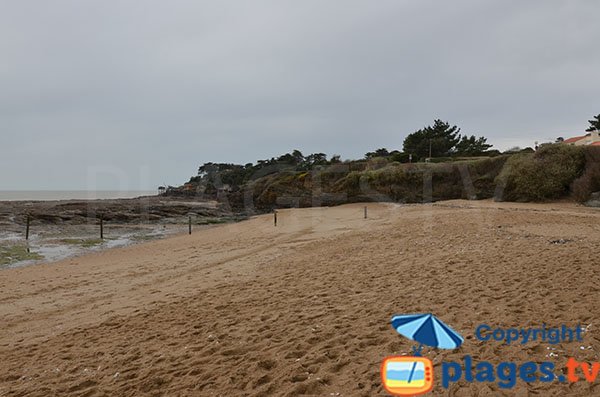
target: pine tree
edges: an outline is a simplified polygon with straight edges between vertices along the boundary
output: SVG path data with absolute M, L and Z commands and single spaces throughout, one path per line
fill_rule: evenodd
M 589 132 L 596 131 L 600 131 L 600 114 L 594 116 L 592 120 L 589 120 L 590 126 L 586 131 Z
M 420 158 L 432 157 L 449 156 L 454 152 L 456 144 L 460 141 L 461 137 L 459 133 L 461 129 L 456 126 L 452 126 L 447 122 L 437 119 L 432 126 L 425 127 L 407 136 L 404 141 L 403 150 L 406 153 L 410 153 Z

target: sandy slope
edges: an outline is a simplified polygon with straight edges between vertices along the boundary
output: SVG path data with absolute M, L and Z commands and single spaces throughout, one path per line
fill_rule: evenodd
M 526 362 L 551 360 L 561 365 L 570 354 L 581 360 L 600 361 L 599 294 L 600 212 L 568 204 L 531 205 L 454 201 L 432 205 L 408 206 L 369 203 L 369 219 L 363 219 L 363 205 L 280 211 L 278 227 L 273 227 L 272 215 L 141 245 L 107 251 L 52 264 L 0 271 L 0 396 L 27 395 L 191 395 L 206 396 L 331 395 L 358 396 L 382 395 L 378 367 L 385 355 L 410 353 L 411 343 L 397 335 L 388 322 L 394 313 L 433 312 L 468 338 L 461 349 L 452 352 L 427 350 L 425 354 L 436 362 L 436 386 L 431 395 L 502 395 L 496 384 L 458 384 L 447 390 L 441 388 L 438 377 L 440 360 L 459 360 L 468 353 L 478 360 Z M 559 344 L 551 358 L 545 343 L 506 347 L 494 342 L 485 343 L 473 340 L 474 328 L 481 323 L 506 326 L 535 326 L 543 324 L 590 324 L 583 343 Z M 600 395 L 600 387 L 582 382 L 572 385 L 520 382 L 504 395 Z M 563 244 L 550 244 L 555 239 L 573 240 Z

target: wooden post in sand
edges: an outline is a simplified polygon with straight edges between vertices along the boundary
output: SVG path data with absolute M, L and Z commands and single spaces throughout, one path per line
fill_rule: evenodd
M 364 206 L 364 219 L 367 219 L 367 206 Z
M 277 226 L 277 210 L 274 210 L 274 226 Z
M 30 224 L 30 216 L 31 215 L 27 214 L 26 225 L 26 240 L 30 239 L 29 238 Z
M 190 214 L 188 221 L 188 230 L 190 236 L 192 233 L 192 218 Z
M 100 239 L 103 240 L 103 214 L 101 214 L 100 217 Z

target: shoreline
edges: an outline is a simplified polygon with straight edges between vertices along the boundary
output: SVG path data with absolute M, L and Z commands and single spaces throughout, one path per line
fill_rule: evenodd
M 158 239 L 187 229 L 190 222 L 194 228 L 215 224 L 237 221 L 246 217 L 232 213 L 213 201 L 148 196 L 130 199 L 36 201 L 0 201 L 0 269 L 24 265 L 36 264 L 46 260 L 54 261 L 91 251 L 132 244 L 141 241 Z M 25 239 L 28 232 L 30 239 Z
M 95 246 L 88 248 L 82 249 L 74 253 L 48 260 L 44 259 L 29 261 L 31 263 L 19 263 L 6 266 L 0 266 L 0 272 L 11 270 L 40 266 L 52 266 L 66 261 L 77 260 L 111 251 L 116 251 L 147 244 L 152 244 L 156 242 L 189 235 L 187 231 L 183 229 L 182 225 L 166 225 L 176 228 L 176 230 L 172 230 L 164 234 L 148 240 L 137 240 L 133 239 L 126 243 L 116 245 L 104 246 Z M 195 231 L 197 232 L 220 226 L 222 225 L 197 225 Z M 105 242 L 110 242 L 110 239 L 106 239 Z
M 98 226 L 94 224 L 56 225 L 38 225 L 35 232 L 28 241 L 23 239 L 23 232 L 16 231 L 0 233 L 0 271 L 27 266 L 36 266 L 47 263 L 54 263 L 99 252 L 167 239 L 187 234 L 188 225 L 184 218 L 181 223 L 105 224 L 106 236 L 104 240 L 99 240 L 96 235 Z M 545 211 L 565 211 L 565 207 L 570 208 L 577 214 L 583 212 L 600 215 L 598 209 L 566 200 L 542 203 L 496 202 L 490 199 L 483 200 L 448 200 L 429 203 L 413 203 L 409 204 L 393 203 L 377 203 L 369 202 L 345 204 L 331 207 L 308 207 L 304 209 L 333 208 L 351 205 L 365 206 L 381 204 L 396 207 L 413 207 L 428 206 L 448 208 L 486 210 Z M 2 248 L 8 246 L 22 246 L 33 258 L 2 264 Z M 219 225 L 230 224 L 249 219 L 248 217 L 237 219 L 225 216 L 209 222 L 202 223 L 196 220 L 193 224 L 195 232 Z M 295 210 L 288 208 L 277 210 L 281 212 Z M 271 216 L 268 214 L 260 214 L 256 216 Z M 62 204 L 70 201 L 60 200 Z M 41 255 L 40 259 L 35 257 Z
M 184 198 L 164 196 L 142 196 L 133 198 L 107 199 L 84 199 L 5 201 L 0 201 L 0 225 L 13 223 L 24 224 L 26 215 L 30 216 L 32 221 L 42 224 L 81 224 L 95 221 L 99 219 L 99 215 L 103 215 L 105 220 L 123 224 L 144 221 L 149 222 L 192 215 L 204 217 L 216 216 L 230 216 L 234 214 L 215 201 L 198 198 Z

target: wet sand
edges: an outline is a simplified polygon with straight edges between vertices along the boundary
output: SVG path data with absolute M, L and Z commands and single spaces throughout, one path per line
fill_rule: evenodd
M 567 203 L 536 205 L 507 203 L 453 201 L 427 205 L 368 204 L 368 219 L 363 219 L 363 204 L 326 208 L 281 210 L 276 228 L 271 215 L 125 248 L 113 249 L 54 263 L 0 271 L 0 396 L 36 396 L 63 395 L 276 396 L 317 395 L 364 396 L 383 395 L 378 368 L 385 355 L 410 354 L 412 343 L 398 335 L 388 323 L 393 314 L 432 312 L 467 338 L 461 348 L 452 352 L 426 348 L 423 353 L 434 361 L 435 387 L 429 395 L 481 396 L 508 395 L 600 395 L 597 384 L 517 383 L 513 390 L 500 390 L 496 383 L 458 383 L 443 390 L 439 377 L 441 360 L 459 361 L 468 353 L 477 361 L 553 361 L 560 368 L 570 355 L 581 361 L 600 361 L 599 296 L 600 211 Z M 552 345 L 540 342 L 510 346 L 474 340 L 475 327 L 482 323 L 505 327 L 582 324 L 588 328 L 583 341 Z

